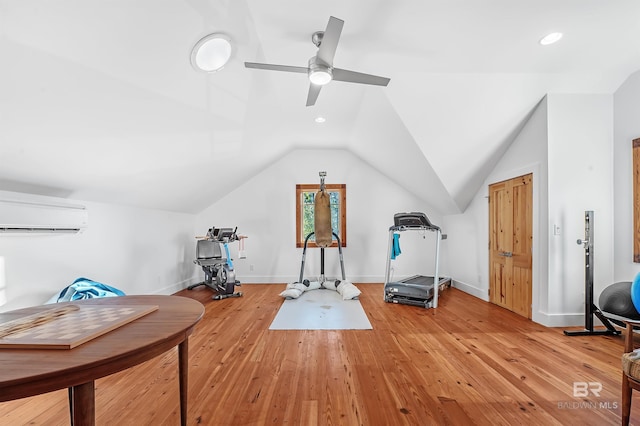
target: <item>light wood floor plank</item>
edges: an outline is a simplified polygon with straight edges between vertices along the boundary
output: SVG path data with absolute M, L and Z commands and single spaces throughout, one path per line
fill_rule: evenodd
M 210 290 L 201 287 L 191 291 L 183 290 L 179 295 L 200 300 L 206 307 L 205 316 L 190 339 L 189 424 L 198 425 L 499 425 L 528 424 L 561 425 L 611 425 L 620 424 L 620 402 L 622 338 L 606 336 L 565 337 L 561 329 L 547 328 L 455 289 L 446 290 L 441 296 L 437 310 L 384 303 L 381 284 L 360 284 L 362 305 L 374 329 L 370 330 L 268 330 L 283 300 L 277 295 L 285 285 L 243 285 L 244 297 L 213 302 Z M 97 425 L 170 425 L 179 424 L 177 350 L 172 350 L 160 357 L 120 373 L 96 381 Z M 66 425 L 69 421 L 65 390 L 49 394 L 0 404 L 0 424 Z M 603 387 L 600 397 L 574 398 L 573 382 L 600 382 Z M 640 423 L 640 394 L 632 402 L 632 423 Z

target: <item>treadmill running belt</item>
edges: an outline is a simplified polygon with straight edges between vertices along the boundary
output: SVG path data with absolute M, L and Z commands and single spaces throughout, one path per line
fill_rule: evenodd
M 434 281 L 434 277 L 430 276 L 426 276 L 417 275 L 410 277 L 404 279 L 398 282 L 425 286 L 432 286 Z

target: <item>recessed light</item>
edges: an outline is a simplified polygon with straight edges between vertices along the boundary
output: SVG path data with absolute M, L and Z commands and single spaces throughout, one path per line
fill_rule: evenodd
M 230 39 L 226 36 L 222 34 L 210 34 L 198 41 L 191 52 L 191 62 L 194 68 L 199 71 L 210 72 L 215 72 L 223 68 L 230 58 L 232 50 Z
M 321 116 L 319 116 L 315 118 L 315 122 L 318 123 L 324 123 L 326 120 L 326 118 Z
M 539 42 L 542 45 L 549 45 L 555 43 L 561 39 L 563 35 L 563 34 L 559 32 L 553 32 L 543 37 Z

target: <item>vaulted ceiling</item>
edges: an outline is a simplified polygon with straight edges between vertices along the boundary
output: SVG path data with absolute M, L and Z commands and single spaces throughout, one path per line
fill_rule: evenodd
M 0 189 L 13 190 L 197 213 L 290 151 L 299 148 L 348 149 L 382 173 L 446 214 L 463 211 L 480 185 L 545 93 L 613 93 L 631 72 L 640 69 L 640 3 L 636 0 L 482 0 L 357 0 L 353 1 L 249 0 L 38 0 L 26 1 L 0 0 Z M 312 32 L 324 30 L 330 15 L 345 21 L 334 63 L 337 67 L 390 77 L 388 88 L 333 82 L 323 88 L 315 107 L 305 107 L 309 81 L 305 75 L 246 69 L 244 61 L 304 66 L 317 50 L 311 41 Z M 216 32 L 227 34 L 233 41 L 232 60 L 219 72 L 207 74 L 194 70 L 190 63 L 191 48 L 203 36 Z M 552 46 L 541 46 L 538 39 L 554 30 L 564 32 L 563 39 Z M 313 121 L 319 114 L 327 119 L 323 124 Z

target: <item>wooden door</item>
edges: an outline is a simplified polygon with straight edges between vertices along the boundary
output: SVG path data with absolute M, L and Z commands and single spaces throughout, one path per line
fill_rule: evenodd
M 489 271 L 490 277 L 489 296 L 491 302 L 531 319 L 532 289 L 532 206 L 533 202 L 532 183 L 532 175 L 529 174 L 505 181 L 489 185 L 489 258 L 490 264 Z

